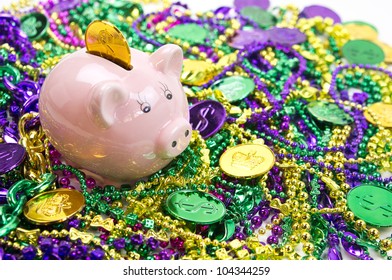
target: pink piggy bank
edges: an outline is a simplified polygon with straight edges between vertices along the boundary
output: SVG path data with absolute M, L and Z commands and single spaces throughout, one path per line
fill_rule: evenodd
M 131 48 L 132 70 L 127 70 L 104 58 L 87 53 L 86 49 L 82 49 L 65 57 L 54 68 L 47 77 L 40 92 L 39 103 L 40 120 L 43 128 L 51 143 L 66 159 L 77 167 L 101 176 L 106 181 L 124 183 L 150 175 L 166 166 L 175 157 L 184 151 L 190 141 L 192 128 L 189 123 L 189 112 L 187 100 L 180 82 L 183 57 L 182 50 L 176 45 L 169 44 L 163 46 L 150 55 Z

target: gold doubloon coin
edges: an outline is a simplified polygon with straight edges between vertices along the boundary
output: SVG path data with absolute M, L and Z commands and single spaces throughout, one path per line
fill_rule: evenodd
M 48 192 L 44 192 L 34 197 L 27 202 L 24 207 L 24 214 L 27 219 L 36 224 L 44 224 L 42 225 L 63 222 L 82 210 L 85 205 L 85 199 L 81 192 L 75 190 L 65 189 L 56 189 Z
M 385 59 L 384 61 L 389 64 L 392 64 L 392 47 L 389 45 L 385 43 L 378 40 L 373 40 L 373 42 L 380 46 L 383 51 L 385 55 Z
M 375 40 L 378 38 L 378 34 L 376 30 L 371 27 L 367 25 L 363 25 L 352 23 L 348 23 L 350 24 L 345 24 L 344 27 L 348 32 L 350 35 L 351 39 L 358 39 L 371 40 Z
M 382 127 L 384 127 L 388 128 L 392 127 L 392 104 L 388 104 L 380 102 L 371 105 L 365 110 L 364 115 L 367 120 L 371 123 L 375 125 L 376 121 L 369 112 L 369 109 L 374 115 L 374 116 Z
M 215 74 L 216 70 L 214 65 L 205 61 L 187 59 L 183 61 L 183 67 L 181 77 L 181 82 L 188 85 L 195 86 L 200 86 L 206 83 L 212 79 Z
M 105 21 L 97 20 L 89 24 L 86 30 L 85 37 L 85 42 L 88 53 L 100 56 L 111 61 L 128 70 L 132 69 L 131 62 L 131 55 L 129 46 L 126 39 L 119 29 L 110 23 Z
M 273 152 L 270 148 L 265 145 L 255 144 L 240 144 L 228 149 L 221 155 L 219 163 L 220 167 L 224 173 L 230 176 L 237 178 L 252 178 L 260 176 L 268 172 L 272 168 L 275 163 L 275 156 Z

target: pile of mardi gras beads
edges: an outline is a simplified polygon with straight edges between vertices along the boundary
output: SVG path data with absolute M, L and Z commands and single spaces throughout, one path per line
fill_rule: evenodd
M 247 1 L 235 1 L 235 7 L 223 7 L 214 11 L 195 13 L 180 3 L 165 3 L 163 8 L 151 13 L 144 13 L 143 5 L 127 1 L 49 0 L 34 4 L 26 2 L 15 3 L 0 13 L 0 124 L 1 128 L 0 161 L 0 259 L 252 259 L 341 259 L 343 250 L 348 258 L 369 259 L 373 257 L 391 259 L 392 240 L 388 226 L 392 226 L 392 179 L 384 175 L 391 170 L 391 74 L 385 63 L 391 62 L 390 48 L 378 40 L 376 28 L 364 22 L 341 23 L 339 16 L 330 10 L 319 6 L 310 6 L 301 11 L 294 6 L 270 8 L 267 1 L 260 1 L 260 6 L 249 6 Z M 190 106 L 191 123 L 194 129 L 189 147 L 168 166 L 155 174 L 133 184 L 119 186 L 101 185 L 78 169 L 66 164 L 45 136 L 39 121 L 38 96 L 45 77 L 63 56 L 84 46 L 83 35 L 89 23 L 96 19 L 109 21 L 120 29 L 132 47 L 151 53 L 163 44 L 174 43 L 183 48 L 185 59 L 181 78 Z

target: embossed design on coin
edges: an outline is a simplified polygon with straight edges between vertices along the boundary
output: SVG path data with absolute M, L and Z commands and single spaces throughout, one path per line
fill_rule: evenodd
M 72 207 L 72 203 L 69 202 L 69 195 L 65 194 L 60 194 L 56 193 L 53 197 L 50 197 L 42 202 L 37 208 L 36 213 L 42 215 L 49 217 L 52 217 L 57 215 L 61 215 L 64 211 L 65 210 L 69 209 Z
M 128 70 L 132 69 L 131 62 L 131 58 L 130 49 L 128 45 L 127 41 L 124 36 L 119 29 L 110 23 L 105 21 L 97 20 L 91 23 L 87 28 L 85 35 L 85 40 L 86 46 L 88 53 L 100 56 L 111 61 Z
M 74 190 L 64 189 L 58 189 L 42 193 L 34 197 L 26 203 L 24 210 L 24 216 L 32 222 L 38 224 L 47 224 L 61 222 L 66 220 L 71 217 L 75 214 L 79 212 L 83 208 L 85 204 L 85 200 L 83 196 L 80 192 Z
M 0 144 L 0 175 L 4 174 L 12 170 L 21 164 L 25 158 L 26 154 L 24 147 L 18 144 L 14 143 L 3 143 L 5 144 Z
M 47 18 L 44 14 L 38 13 L 31 13 L 21 18 L 21 26 L 22 30 L 26 33 L 27 37 L 32 40 L 36 40 L 40 38 L 45 34 L 48 27 L 49 26 L 49 22 Z
M 275 163 L 275 156 L 273 152 L 269 147 L 265 145 L 255 144 L 241 144 L 228 149 L 221 155 L 219 162 L 220 167 L 224 173 L 230 176 L 238 178 L 252 178 L 260 176 L 264 174 L 270 170 Z
M 264 157 L 260 156 L 256 156 L 257 152 L 258 151 L 255 150 L 251 151 L 246 154 L 241 152 L 237 152 L 233 154 L 231 166 L 241 168 L 247 170 L 252 170 L 255 168 L 264 161 Z
M 212 224 L 218 222 L 222 220 L 226 212 L 226 208 L 224 204 L 218 199 L 210 194 L 198 191 L 188 190 L 180 190 L 182 191 L 177 191 L 168 196 L 166 203 L 166 208 L 169 213 L 176 218 L 200 224 Z
M 202 202 L 196 205 L 191 203 L 189 203 L 187 198 L 185 198 L 177 202 L 173 203 L 175 204 L 182 210 L 191 213 L 196 213 L 200 211 L 204 214 L 211 215 L 211 214 L 215 214 L 218 210 L 213 204 L 206 202 Z
M 382 226 L 392 226 L 392 192 L 386 189 L 372 185 L 368 184 L 363 184 L 354 188 L 348 193 L 347 198 L 348 206 L 353 213 L 358 217 L 366 222 L 373 225 Z
M 351 63 L 358 64 L 368 64 L 375 65 L 380 63 L 384 61 L 385 55 L 381 47 L 374 43 L 370 41 L 366 40 L 351 40 L 344 45 L 342 49 L 343 56 Z
M 198 130 L 203 138 L 207 138 L 215 134 L 223 125 L 225 121 L 226 117 L 226 113 L 225 109 L 222 104 L 216 101 L 210 100 L 199 102 L 194 105 L 190 108 L 190 122 L 193 130 Z

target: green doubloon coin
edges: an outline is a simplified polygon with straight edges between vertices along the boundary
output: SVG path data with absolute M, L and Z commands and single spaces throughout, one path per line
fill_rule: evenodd
M 169 214 L 176 218 L 192 222 L 198 224 L 211 224 L 216 223 L 222 220 L 226 213 L 226 208 L 224 204 L 218 199 L 210 194 L 198 191 L 188 190 L 183 190 L 181 191 L 177 191 L 168 196 L 166 203 L 166 208 Z
M 255 89 L 255 85 L 254 81 L 250 78 L 239 76 L 232 76 L 220 80 L 215 83 L 211 88 L 220 90 L 225 97 L 229 102 L 235 102 L 241 100 L 249 95 Z
M 270 27 L 275 25 L 277 21 L 276 17 L 274 15 L 267 11 L 255 6 L 248 6 L 243 8 L 242 8 L 240 12 L 241 15 L 254 21 L 260 26 L 260 28 L 266 29 Z
M 367 184 L 363 184 L 350 190 L 347 196 L 347 201 L 349 209 L 353 212 L 355 216 L 361 219 L 370 224 L 377 226 L 392 226 L 392 192 L 386 189 L 379 187 Z
M 209 31 L 197 24 L 191 23 L 189 24 L 180 24 L 175 26 L 168 30 L 168 35 L 188 42 L 195 43 L 205 43 L 205 38 L 206 40 Z
M 21 29 L 25 32 L 29 39 L 34 40 L 36 40 L 40 38 L 45 34 L 47 29 L 49 25 L 49 22 L 46 16 L 40 13 L 31 13 L 21 18 Z
M 366 40 L 350 40 L 343 46 L 342 51 L 343 55 L 350 63 L 355 64 L 366 64 L 375 65 L 380 63 L 384 61 L 385 55 L 381 47 L 374 43 L 370 41 Z
M 307 105 L 307 109 L 312 116 L 319 121 L 328 123 L 336 125 L 345 125 L 349 124 L 353 122 L 353 118 L 337 105 L 334 103 L 323 101 L 313 101 Z

